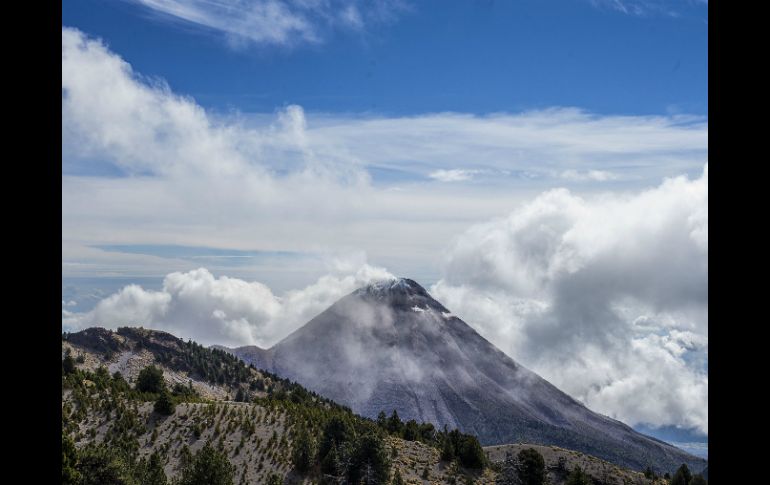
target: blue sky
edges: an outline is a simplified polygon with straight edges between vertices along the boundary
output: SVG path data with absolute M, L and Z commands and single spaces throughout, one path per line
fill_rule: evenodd
M 624 13 L 608 3 L 598 3 L 587 0 L 418 2 L 393 11 L 390 18 L 369 23 L 364 30 L 329 27 L 319 20 L 320 40 L 312 42 L 263 43 L 246 41 L 245 45 L 233 46 L 221 31 L 171 18 L 143 5 L 122 1 L 66 0 L 61 11 L 64 24 L 103 38 L 143 75 L 163 77 L 174 91 L 193 96 L 200 105 L 212 109 L 268 112 L 287 104 L 299 104 L 309 111 L 340 112 L 375 112 L 396 115 L 446 111 L 481 113 L 524 110 L 554 106 L 574 106 L 605 114 L 661 114 L 676 112 L 707 114 L 707 5 L 698 1 L 626 2 L 632 5 L 652 4 L 639 14 Z M 677 15 L 665 13 L 654 6 L 662 5 Z
M 345 294 L 374 279 L 395 275 L 413 278 L 499 348 L 595 410 L 682 442 L 704 441 L 708 433 L 708 157 L 707 3 L 699 0 L 613 0 L 409 2 L 401 0 L 253 0 L 237 2 L 198 0 L 67 0 L 62 6 L 62 329 L 134 324 L 163 329 L 205 344 L 271 346 Z

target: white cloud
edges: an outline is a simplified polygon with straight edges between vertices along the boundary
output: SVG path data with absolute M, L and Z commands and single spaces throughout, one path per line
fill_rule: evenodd
M 263 283 L 224 276 L 216 277 L 205 268 L 184 272 L 171 273 L 165 277 L 162 289 L 158 291 L 146 290 L 137 285 L 128 285 L 99 302 L 93 310 L 81 313 L 63 312 L 62 326 L 72 331 L 93 326 L 100 326 L 113 329 L 122 326 L 140 326 L 168 331 L 177 336 L 188 338 L 207 345 L 213 343 L 236 346 L 253 344 L 268 347 L 311 319 L 344 295 L 374 280 L 392 277 L 386 270 L 363 263 L 355 271 L 347 272 L 355 260 L 338 264 L 338 270 L 319 278 L 315 283 L 300 290 L 289 291 L 278 297 Z
M 391 0 L 378 1 L 373 4 L 363 3 L 366 10 L 363 14 L 355 0 L 255 0 L 233 1 L 189 0 L 129 0 L 146 7 L 166 18 L 204 27 L 224 34 L 232 47 L 242 47 L 249 44 L 293 46 L 302 43 L 321 43 L 328 29 L 339 28 L 361 31 L 367 24 L 391 18 L 407 8 L 403 2 Z
M 440 169 L 430 173 L 429 177 L 442 182 L 454 182 L 471 180 L 470 179 L 480 171 L 476 170 L 452 169 L 448 170 Z
M 576 196 L 565 190 L 548 191 L 504 218 L 475 226 L 458 237 L 446 254 L 444 276 L 431 290 L 433 295 L 501 349 L 592 408 L 630 423 L 674 424 L 708 431 L 708 379 L 706 374 L 708 322 L 708 167 L 697 180 L 680 177 L 668 179 L 658 187 L 633 194 L 603 195 L 589 199 Z
M 339 116 L 305 113 L 300 106 L 290 105 L 271 116 L 213 115 L 188 98 L 172 92 L 162 81 L 145 78 L 103 44 L 74 29 L 62 28 L 63 262 L 65 270 L 100 274 L 130 271 L 129 257 L 116 252 L 104 253 L 87 248 L 99 244 L 175 244 L 248 250 L 311 252 L 365 250 L 372 260 L 407 274 L 427 273 L 438 264 L 435 248 L 470 224 L 504 212 L 533 193 L 569 182 L 557 176 L 566 170 L 621 173 L 623 182 L 636 185 L 701 166 L 707 155 L 707 125 L 704 119 L 684 116 L 598 116 L 568 107 L 515 114 L 473 115 L 445 113 L 407 117 Z M 441 174 L 456 179 L 483 172 L 501 174 L 467 183 L 433 184 L 425 181 L 425 174 Z M 144 259 L 144 266 L 163 273 L 192 269 L 183 262 Z M 123 176 L 101 176 L 69 170 L 90 164 L 115 167 Z M 406 174 L 406 180 L 371 180 L 377 168 Z M 590 191 L 591 181 L 580 185 Z

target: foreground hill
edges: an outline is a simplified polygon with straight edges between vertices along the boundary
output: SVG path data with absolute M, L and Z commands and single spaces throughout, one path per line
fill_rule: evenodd
M 408 279 L 394 279 L 371 284 L 346 296 L 270 349 L 243 347 L 228 350 L 249 363 L 293 380 L 320 394 L 352 408 L 354 412 L 374 419 L 382 409 L 396 409 L 401 417 L 457 429 L 476 435 L 484 446 L 520 442 L 560 446 L 596 456 L 622 466 L 644 471 L 649 465 L 658 473 L 673 472 L 682 462 L 696 470 L 704 469 L 706 461 L 656 439 L 640 434 L 621 422 L 593 412 L 537 375 L 517 363 L 485 339 L 431 296 L 417 283 Z
M 396 483 L 396 474 L 409 484 L 490 484 L 496 481 L 500 453 L 495 449 L 478 450 L 482 458 L 489 456 L 480 466 L 462 466 L 469 456 L 457 454 L 451 460 L 441 459 L 447 448 L 473 449 L 474 438 L 455 432 L 445 433 L 428 424 L 405 422 L 393 415 L 377 422 L 356 416 L 348 409 L 277 376 L 245 365 L 229 354 L 177 339 L 168 333 L 125 327 L 115 332 L 94 328 L 62 336 L 62 436 L 64 456 L 63 483 L 160 484 L 158 469 L 166 479 L 178 479 L 208 445 L 233 466 L 232 483 L 257 484 L 341 483 L 322 469 L 324 465 L 317 460 L 330 429 L 336 424 L 348 430 L 348 445 L 336 449 L 353 451 L 346 462 L 355 462 L 361 442 L 376 443 L 388 458 L 385 479 L 371 483 Z M 650 485 L 651 481 L 631 471 L 615 467 L 604 477 L 596 475 L 593 483 Z M 165 389 L 160 393 L 140 391 L 143 376 L 152 367 L 160 369 Z M 313 450 L 310 469 L 301 472 L 297 467 L 296 452 L 307 441 Z M 175 405 L 167 415 L 154 406 L 166 391 L 172 391 Z M 552 485 L 560 485 L 565 477 L 551 470 L 550 455 L 545 454 Z M 597 459 L 574 454 L 588 463 Z

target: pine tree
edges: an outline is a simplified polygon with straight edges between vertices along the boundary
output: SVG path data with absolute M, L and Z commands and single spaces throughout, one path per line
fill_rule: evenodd
M 396 469 L 393 479 L 391 483 L 393 485 L 406 485 L 398 469 Z
M 460 446 L 458 447 L 457 454 L 461 465 L 466 468 L 480 469 L 484 466 L 486 459 L 482 448 L 476 437 L 471 435 L 463 435 L 460 441 Z
M 75 363 L 73 358 L 72 358 L 70 353 L 67 353 L 62 361 L 62 370 L 65 375 L 69 375 L 75 371 Z
M 314 462 L 315 454 L 315 446 L 312 439 L 309 435 L 306 429 L 302 428 L 298 434 L 293 444 L 292 461 L 295 468 L 302 474 L 307 473 L 311 468 Z
M 79 483 L 81 479 L 81 475 L 76 468 L 78 459 L 77 454 L 77 450 L 74 443 L 71 438 L 62 431 L 62 485 L 74 485 Z
M 215 449 L 207 442 L 194 456 L 188 465 L 181 472 L 179 481 L 179 485 L 233 485 L 235 473 L 235 468 L 229 461 L 225 455 Z
M 155 402 L 154 407 L 154 411 L 162 415 L 170 415 L 174 414 L 175 410 L 175 404 L 171 396 L 167 390 L 163 389 L 158 398 Z
M 528 448 L 519 452 L 518 457 L 518 461 L 520 464 L 520 477 L 523 485 L 543 485 L 546 479 L 545 464 L 543 457 L 538 451 L 533 448 Z
M 388 431 L 392 434 L 400 436 L 403 428 L 403 424 L 396 410 L 394 409 L 391 415 L 388 419 L 387 424 Z
M 452 461 L 455 457 L 455 450 L 452 441 L 448 437 L 444 439 L 440 460 L 443 461 Z
M 585 473 L 579 466 L 576 466 L 567 478 L 565 485 L 593 485 L 593 481 L 591 480 L 590 476 Z
M 693 476 L 691 482 L 690 480 L 690 485 L 708 485 L 708 483 L 706 479 L 700 474 L 697 474 Z
M 371 484 L 375 483 L 380 484 L 386 483 L 389 477 L 389 471 L 390 465 L 382 438 L 374 433 L 366 433 L 357 440 L 353 454 L 348 475 L 353 483 L 358 483 L 362 479 Z
M 376 422 L 379 427 L 384 430 L 387 430 L 387 417 L 384 411 L 380 411 L 377 417 L 377 418 Z
M 139 392 L 158 393 L 162 391 L 165 386 L 162 370 L 151 364 L 140 371 L 137 377 L 136 388 Z
M 164 472 L 162 460 L 157 451 L 151 454 L 142 482 L 143 485 L 167 485 L 168 481 L 165 472 Z
M 671 480 L 671 485 L 690 485 L 690 481 L 692 480 L 692 476 L 690 471 L 686 464 L 682 464 L 677 470 Z

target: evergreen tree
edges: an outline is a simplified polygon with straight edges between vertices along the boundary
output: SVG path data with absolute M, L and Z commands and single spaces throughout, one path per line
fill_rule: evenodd
M 225 455 L 212 447 L 208 442 L 194 456 L 188 465 L 184 468 L 180 474 L 179 485 L 233 485 L 235 472 L 235 468 L 229 461 Z
M 163 378 L 163 371 L 153 365 L 150 365 L 141 370 L 138 375 L 136 384 L 136 388 L 138 392 L 159 393 L 164 389 L 165 385 Z
M 380 411 L 377 417 L 377 418 L 376 422 L 379 427 L 384 430 L 387 430 L 387 417 L 384 411 Z
M 682 464 L 677 470 L 671 480 L 671 485 L 690 485 L 690 481 L 692 480 L 692 476 L 690 471 L 686 464 Z
M 403 428 L 403 424 L 396 410 L 394 409 L 390 417 L 387 422 L 387 428 L 389 432 L 394 435 L 400 436 L 402 432 Z
M 167 390 L 163 389 L 158 398 L 155 402 L 154 407 L 154 411 L 162 415 L 170 415 L 174 414 L 175 410 L 175 404 L 171 396 Z
M 319 457 L 322 462 L 334 445 L 339 446 L 343 446 L 347 443 L 352 441 L 354 437 L 354 433 L 352 428 L 348 422 L 342 418 L 334 415 L 327 423 L 324 429 L 319 447 Z M 340 450 L 335 450 L 339 453 Z
M 407 421 L 404 427 L 403 432 L 403 439 L 410 441 L 417 441 L 420 436 L 418 424 L 415 420 L 411 419 L 412 420 Z
M 442 448 L 441 457 L 440 456 L 441 461 L 452 461 L 455 457 L 455 449 L 451 439 L 450 440 L 447 436 L 444 440 Z
M 520 464 L 520 477 L 523 485 L 543 485 L 546 479 L 545 464 L 543 457 L 538 451 L 533 448 L 528 448 L 519 452 L 518 456 L 518 460 Z
M 62 485 L 74 485 L 79 483 L 81 479 L 81 475 L 76 468 L 78 459 L 77 454 L 77 450 L 71 438 L 62 431 Z
M 693 476 L 691 482 L 690 480 L 690 485 L 708 485 L 708 483 L 706 479 L 700 474 L 697 474 Z
M 293 444 L 292 461 L 294 466 L 300 473 L 304 474 L 308 472 L 314 464 L 315 454 L 315 447 L 313 442 L 306 429 L 302 428 L 298 434 Z
M 576 466 L 567 478 L 565 485 L 593 485 L 593 481 L 591 480 L 590 476 L 585 473 L 579 466 Z
M 475 436 L 469 435 L 463 435 L 460 441 L 460 445 L 457 451 L 457 455 L 460 461 L 460 465 L 466 468 L 478 469 L 483 468 L 486 460 L 482 447 Z
M 267 481 L 267 485 L 284 485 L 284 481 L 282 477 L 281 476 L 277 474 L 271 473 L 268 478 Z
M 77 471 L 82 475 L 78 485 L 135 485 L 137 482 L 133 479 L 130 467 L 122 459 L 119 455 L 112 452 L 103 446 L 89 445 L 84 448 L 80 454 L 77 466 Z
M 349 472 L 349 477 L 352 483 L 358 483 L 362 481 L 368 485 L 375 484 L 384 484 L 388 481 L 390 464 L 387 457 L 383 439 L 379 436 L 373 433 L 367 433 L 357 440 L 355 449 L 351 460 L 351 464 Z
M 322 472 L 336 477 L 340 477 L 347 474 L 347 470 L 342 469 L 341 463 L 336 443 L 332 443 L 330 448 L 321 461 L 321 468 Z
M 406 485 L 398 469 L 396 469 L 391 485 Z
M 74 360 L 68 352 L 62 362 L 62 370 L 65 376 L 71 374 L 75 371 L 75 364 Z
M 143 485 L 167 485 L 168 481 L 165 472 L 164 472 L 162 459 L 158 452 L 156 451 L 151 454 L 145 470 L 142 482 Z

